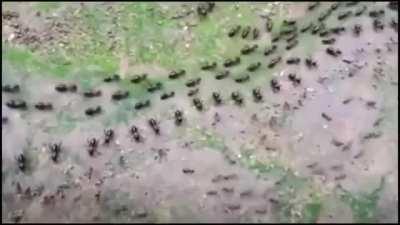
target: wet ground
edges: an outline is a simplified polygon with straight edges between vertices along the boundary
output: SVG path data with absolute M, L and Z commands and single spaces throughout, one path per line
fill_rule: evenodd
M 227 3 L 205 4 L 183 3 L 30 3 L 3 3 L 2 42 L 2 204 L 3 222 L 292 222 L 398 222 L 398 13 L 396 4 L 367 2 L 351 3 L 319 3 L 312 8 L 309 3 Z M 240 63 L 228 67 L 224 65 L 226 59 L 240 57 Z M 185 70 L 185 74 L 175 79 L 169 78 L 171 70 Z M 118 91 L 128 91 L 128 98 L 116 100 L 112 97 Z M 35 105 L 40 102 L 52 104 L 52 110 L 39 110 Z M 26 108 L 13 108 L 11 100 L 24 100 Z M 104 143 L 107 128 L 114 132 L 109 143 Z M 100 113 L 88 116 L 87 109 L 99 107 Z M 131 80 L 144 73 L 148 76 L 137 84 Z M 201 69 L 204 62 L 216 63 L 215 68 Z M 63 83 L 67 85 L 66 92 L 57 91 L 55 87 Z M 162 84 L 160 90 L 148 91 L 157 81 Z M 231 37 L 227 34 L 238 24 L 242 27 Z M 149 100 L 149 106 L 138 109 L 137 103 Z M 243 53 L 245 46 L 257 46 L 254 51 Z M 229 70 L 228 76 L 216 80 L 216 75 Z M 62 143 L 58 151 L 51 151 L 53 143 Z M 121 78 L 116 81 L 104 82 L 115 74 Z M 302 28 L 311 22 L 315 25 L 302 33 Z M 220 105 L 212 96 L 215 91 L 221 98 Z M 100 95 L 93 97 L 84 95 L 100 90 Z M 293 57 L 299 57 L 299 63 L 286 62 Z M 174 92 L 170 98 L 162 99 L 162 94 Z M 88 143 L 93 137 L 99 142 L 95 146 Z M 155 119 L 157 126 L 150 126 L 149 119 Z M 182 116 L 182 123 L 175 113 L 179 110 Z M 244 35 L 247 26 L 251 26 L 248 36 Z M 76 91 L 67 87 L 71 84 L 76 84 Z M 271 62 L 279 57 L 280 61 L 270 66 Z M 318 18 L 328 12 L 326 18 Z

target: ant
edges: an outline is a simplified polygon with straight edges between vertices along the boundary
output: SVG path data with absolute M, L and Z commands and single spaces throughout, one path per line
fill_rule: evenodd
M 355 12 L 354 14 L 355 16 L 359 16 L 363 14 L 367 9 L 367 8 L 364 4 L 363 6 L 358 8 Z
M 172 97 L 176 94 L 174 93 L 176 92 L 172 91 L 168 93 L 163 93 L 160 97 L 161 100 L 164 100 Z
M 278 63 L 281 61 L 281 57 L 279 56 L 274 58 L 270 61 L 270 62 L 268 66 L 268 68 L 272 68 Z
M 156 120 L 151 118 L 148 122 L 151 127 L 156 134 L 159 135 L 160 133 L 160 129 L 157 121 Z
M 92 138 L 87 140 L 88 144 L 88 146 L 87 150 L 89 155 L 92 156 L 93 156 L 96 150 L 97 150 L 98 144 L 98 140 L 96 138 Z
M 264 54 L 266 56 L 267 56 L 275 52 L 277 48 L 277 46 L 276 45 L 272 45 L 271 47 L 265 49 Z
M 342 53 L 339 49 L 335 49 L 331 47 L 330 47 L 326 49 L 327 54 L 331 55 L 332 56 L 336 57 Z
M 377 19 L 374 19 L 373 24 L 374 30 L 376 31 L 385 29 L 384 28 L 384 24 L 382 23 L 383 22 Z
M 276 93 L 280 91 L 280 87 L 281 87 L 279 83 L 276 79 L 272 79 L 270 82 L 271 87 L 273 92 Z
M 330 45 L 335 43 L 336 41 L 336 39 L 335 38 L 331 38 L 329 39 L 324 39 L 320 42 L 322 42 L 322 44 L 326 45 Z
M 391 20 L 389 24 L 392 29 L 397 32 L 398 30 L 398 23 L 395 19 L 391 19 Z
M 186 73 L 186 71 L 182 69 L 177 71 L 174 70 L 170 72 L 169 77 L 171 79 L 176 79 L 180 77 L 185 75 Z
M 26 168 L 26 159 L 23 153 L 19 154 L 16 158 L 17 164 L 18 164 L 18 168 L 22 171 L 24 171 Z
M 225 60 L 224 65 L 225 67 L 229 67 L 234 66 L 240 63 L 241 59 L 240 61 L 240 57 L 236 57 L 233 59 L 227 59 Z
M 312 28 L 313 26 L 314 28 L 314 24 L 311 22 L 309 23 L 308 24 L 303 26 L 300 30 L 300 32 L 304 33 L 305 32 Z
M 233 37 L 234 36 L 240 31 L 241 27 L 240 25 L 237 25 L 233 27 L 229 30 L 228 35 L 229 37 Z
M 313 10 L 320 5 L 320 2 L 316 2 L 309 4 L 307 8 L 310 12 L 311 11 Z
M 305 59 L 305 63 L 306 65 L 309 69 L 317 67 L 317 65 L 316 61 L 315 61 L 310 57 L 309 57 Z
M 85 110 L 85 114 L 88 116 L 94 116 L 101 113 L 102 111 L 102 110 L 101 106 L 98 106 L 94 108 L 89 108 Z
M 297 33 L 295 33 L 293 34 L 286 39 L 286 42 L 289 43 L 295 39 L 297 38 Z
M 281 36 L 282 35 L 278 35 L 274 36 L 271 40 L 272 43 L 274 43 L 280 40 Z
M 20 86 L 18 85 L 14 85 L 12 86 L 10 85 L 6 85 L 2 87 L 2 91 L 8 93 L 18 93 L 20 90 Z
M 129 92 L 127 91 L 123 91 L 119 90 L 115 92 L 112 95 L 112 100 L 118 101 L 126 98 L 129 96 Z
M 151 93 L 161 89 L 162 88 L 162 84 L 161 82 L 157 82 L 155 83 L 150 85 L 147 89 L 147 91 Z
M 292 73 L 288 75 L 289 80 L 293 83 L 294 86 L 298 86 L 301 82 L 301 79 L 297 77 L 296 78 L 296 74 Z
M 131 129 L 130 130 L 130 134 L 132 135 L 136 142 L 140 142 L 142 139 L 138 129 L 136 126 L 132 125 Z
M 74 84 L 70 84 L 69 86 L 65 84 L 61 83 L 63 84 L 60 84 L 56 85 L 55 90 L 61 93 L 68 92 L 66 91 L 72 92 L 76 92 L 77 88 L 78 87 Z
M 258 39 L 259 35 L 260 32 L 258 28 L 253 28 L 252 35 L 253 33 L 253 40 L 254 40 Z
M 246 44 L 241 50 L 241 52 L 243 55 L 247 55 L 255 51 L 258 47 L 258 46 L 259 45 L 255 44 L 251 46 Z
M 145 74 L 140 75 L 136 75 L 131 79 L 131 83 L 139 83 L 145 80 L 146 78 L 147 80 L 147 74 L 143 73 Z
M 258 62 L 250 64 L 247 68 L 247 71 L 252 72 L 256 70 L 261 66 L 261 62 Z
M 50 103 L 46 103 L 40 102 L 36 104 L 35 103 L 35 108 L 37 108 L 39 110 L 44 110 L 42 111 L 48 110 L 52 110 L 53 108 L 52 104 Z
M 330 29 L 331 32 L 335 34 L 340 35 L 340 33 L 345 31 L 347 29 L 345 27 L 339 26 L 340 27 L 335 27 Z
M 252 92 L 254 99 L 255 102 L 259 102 L 262 101 L 263 96 L 262 96 L 260 88 L 254 88 Z
M 11 100 L 7 102 L 6 103 L 6 104 L 9 108 L 16 109 L 26 110 L 27 109 L 27 105 L 25 101 L 17 99 L 18 100 Z
M 360 34 L 362 30 L 362 26 L 359 24 L 355 24 L 353 28 L 353 32 L 356 37 L 358 37 Z
M 297 24 L 296 23 L 296 21 L 294 20 L 284 20 L 283 23 L 284 26 L 289 26 Z
M 273 23 L 271 19 L 268 19 L 266 23 L 266 30 L 267 32 L 271 32 L 273 27 Z
M 137 102 L 134 107 L 135 107 L 136 110 L 141 110 L 139 109 L 145 108 L 150 106 L 150 100 L 148 100 L 141 102 Z
M 293 41 L 286 46 L 286 50 L 289 50 L 297 46 L 298 44 L 298 40 L 295 40 Z
M 217 67 L 217 63 L 215 62 L 205 62 L 207 63 L 203 63 L 205 64 L 201 66 L 201 69 L 204 70 L 211 70 L 216 68 Z
M 230 72 L 228 70 L 224 70 L 226 71 L 221 72 L 217 74 L 216 74 L 215 78 L 216 80 L 220 80 L 225 78 L 229 76 Z
M 51 154 L 51 158 L 53 162 L 57 162 L 58 160 L 59 154 L 61 150 L 61 142 L 59 143 L 54 143 L 49 145 L 49 149 Z
M 115 74 L 112 76 L 104 78 L 104 79 L 103 81 L 108 83 L 111 82 L 119 81 L 120 80 L 120 76 L 116 74 Z
M 113 139 L 114 135 L 114 131 L 111 129 L 106 129 L 108 130 L 104 130 L 104 136 L 105 136 L 104 140 L 104 144 L 109 144 L 112 139 Z
M 337 16 L 338 20 L 342 20 L 347 18 L 352 15 L 352 11 L 344 11 L 346 12 L 339 13 L 338 18 Z
M 199 84 L 200 84 L 201 80 L 201 78 L 195 78 L 193 79 L 192 79 L 188 81 L 187 81 L 185 85 L 188 87 L 193 87 Z
M 369 16 L 372 18 L 377 18 L 385 14 L 385 11 L 381 9 L 382 10 L 373 10 L 369 12 Z
M 248 35 L 250 33 L 251 27 L 249 26 L 247 26 L 243 28 L 242 33 L 241 35 L 244 40 Z
M 175 123 L 178 127 L 183 121 L 183 115 L 182 111 L 178 110 L 176 110 L 174 114 L 175 119 Z
M 238 105 L 242 105 L 243 103 L 243 99 L 241 95 L 238 91 L 234 91 L 236 92 L 232 92 L 231 95 L 232 100 L 234 100 L 234 102 Z
M 214 92 L 213 91 L 212 96 L 217 106 L 218 105 L 222 103 L 222 100 L 219 93 L 218 92 Z
M 90 98 L 94 97 L 98 97 L 101 96 L 101 91 L 99 90 L 96 91 L 92 90 L 93 91 L 88 91 L 83 93 L 84 97 Z
M 199 88 L 197 88 L 189 90 L 188 94 L 186 94 L 190 97 L 195 95 L 199 92 Z
M 288 58 L 286 62 L 288 63 L 286 64 L 296 64 L 296 65 L 300 63 L 300 58 L 298 57 L 292 57 Z
M 235 82 L 239 83 L 243 83 L 249 81 L 250 80 L 250 76 L 249 75 L 245 75 L 237 78 L 235 78 Z
M 198 111 L 202 111 L 203 110 L 203 106 L 202 101 L 198 98 L 194 98 L 193 101 L 194 106 L 195 106 Z

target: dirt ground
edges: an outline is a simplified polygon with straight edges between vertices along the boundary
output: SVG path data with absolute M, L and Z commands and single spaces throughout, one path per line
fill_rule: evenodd
M 398 222 L 398 19 L 397 3 L 381 2 L 338 3 L 322 2 L 309 9 L 310 3 L 238 3 L 218 2 L 214 5 L 207 3 L 15 3 L 2 4 L 2 215 L 2 222 L 242 222 Z M 77 85 L 75 91 L 58 92 L 55 87 L 61 83 Z M 61 143 L 57 161 L 51 160 L 51 143 Z M 11 100 L 23 100 L 27 106 L 25 110 L 10 107 Z M 111 97 L 118 91 L 129 91 L 129 97 L 118 101 Z M 53 108 L 48 111 L 39 110 L 34 105 L 40 102 L 51 103 Z M 238 57 L 241 63 L 230 67 L 224 66 L 225 59 Z M 171 70 L 185 70 L 185 74 L 176 79 L 169 78 Z M 273 42 L 275 35 L 294 27 L 295 31 Z M 108 145 L 104 143 L 106 129 L 112 129 L 114 134 Z M 86 115 L 87 109 L 101 106 L 101 112 L 93 116 Z M 91 155 L 89 141 L 92 137 L 100 142 Z M 146 79 L 137 83 L 131 82 L 135 75 L 147 74 Z M 240 31 L 232 37 L 227 34 L 235 25 L 241 25 Z M 105 83 L 104 78 L 118 74 L 121 80 Z M 311 22 L 326 28 L 311 27 L 305 33 L 300 30 Z M 200 67 L 206 62 L 216 62 L 216 67 L 206 70 Z M 85 98 L 85 92 L 99 90 L 100 96 Z M 159 134 L 148 124 L 151 118 L 158 122 Z M 179 109 L 183 116 L 182 124 L 177 124 L 175 113 Z M 6 91 L 6 86 L 20 85 L 18 92 Z M 157 81 L 162 84 L 161 90 L 148 91 Z M 215 79 L 215 75 L 229 70 L 227 78 Z M 139 110 L 135 105 L 148 100 L 150 105 Z M 242 98 L 241 104 L 231 96 L 236 90 Z M 241 51 L 247 46 L 258 46 L 248 54 Z M 213 92 L 218 92 L 223 102 L 216 104 Z M 252 26 L 247 38 L 242 36 L 246 26 Z M 297 56 L 300 62 L 290 64 L 286 60 Z M 265 50 L 275 45 L 277 49 L 266 55 Z M 162 94 L 174 92 L 171 98 L 162 99 Z M 257 87 L 262 98 L 259 102 L 254 92 Z M 268 66 L 278 56 L 281 60 L 274 66 Z M 200 100 L 203 109 L 197 108 L 194 99 Z M 267 21 L 273 22 L 272 31 L 267 30 Z M 317 64 L 310 66 L 305 61 L 309 58 Z M 252 70 L 247 67 L 258 63 L 259 67 Z M 361 28 L 358 34 L 354 31 L 357 24 Z M 254 27 L 260 33 L 254 38 Z M 140 134 L 140 141 L 135 140 L 136 133 Z M 287 46 L 297 41 L 291 50 Z M 191 97 L 187 93 L 198 89 Z M 349 16 L 339 20 L 347 11 Z M 327 12 L 327 18 L 318 21 Z M 137 128 L 137 133 L 131 131 L 133 126 Z M 237 81 L 247 76 L 249 80 Z

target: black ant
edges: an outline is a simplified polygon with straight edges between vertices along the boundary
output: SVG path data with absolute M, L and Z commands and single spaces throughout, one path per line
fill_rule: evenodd
M 240 25 L 237 25 L 233 27 L 229 30 L 228 35 L 229 37 L 233 37 L 234 36 L 240 31 L 241 27 Z
M 243 76 L 236 78 L 235 77 L 235 82 L 239 83 L 243 83 L 249 81 L 250 80 L 250 76 L 248 75 L 243 75 Z
M 273 23 L 271 19 L 268 19 L 266 23 L 266 30 L 267 32 L 271 32 L 273 27 Z
M 288 63 L 286 64 L 296 64 L 296 65 L 300 63 L 300 58 L 298 57 L 292 57 L 288 58 L 286 62 Z
M 141 102 L 137 102 L 134 107 L 136 110 L 139 110 L 150 106 L 150 100 L 148 100 Z
M 197 7 L 197 12 L 200 16 L 204 17 L 207 16 L 208 13 L 212 12 L 213 9 L 215 5 L 215 3 L 200 3 Z
M 306 65 L 309 69 L 317 67 L 317 62 L 315 61 L 310 57 L 309 57 L 305 59 L 305 63 Z
M 157 82 L 155 83 L 150 85 L 147 89 L 147 91 L 151 93 L 161 89 L 162 88 L 162 84 L 161 82 Z
M 398 4 L 397 1 L 392 1 L 390 2 L 389 2 L 387 6 L 388 6 L 388 8 L 392 10 L 396 10 L 397 12 L 398 8 Z
M 259 35 L 260 32 L 258 28 L 253 28 L 253 33 L 252 31 L 253 36 L 253 40 L 254 40 L 258 39 Z
M 308 24 L 303 26 L 300 30 L 300 32 L 304 33 L 305 32 L 312 28 L 313 26 L 314 28 L 314 24 L 311 22 L 309 23 Z
M 384 10 L 380 9 L 382 10 L 373 10 L 369 12 L 369 16 L 372 18 L 377 18 L 385 14 Z
M 376 31 L 385 29 L 384 28 L 384 24 L 382 23 L 383 22 L 377 19 L 374 19 L 373 24 L 374 30 Z
M 51 154 L 51 158 L 53 162 L 57 162 L 58 160 L 59 154 L 61 150 L 61 142 L 59 143 L 54 143 L 49 145 L 50 152 Z
M 215 79 L 220 80 L 225 78 L 229 76 L 230 72 L 228 70 L 224 70 L 226 71 L 223 71 L 215 75 Z
M 187 81 L 185 85 L 188 87 L 193 87 L 199 84 L 200 84 L 201 80 L 201 78 L 195 78 L 193 79 L 192 79 L 188 81 Z
M 175 124 L 179 126 L 183 121 L 183 115 L 182 111 L 178 110 L 176 110 L 174 114 L 175 120 Z
M 296 23 L 296 21 L 294 20 L 284 20 L 283 23 L 283 25 L 288 26 L 295 25 Z
M 330 47 L 326 49 L 327 54 L 331 55 L 332 56 L 336 57 L 340 55 L 341 55 L 342 52 L 338 49 L 335 49 L 331 47 Z
M 183 173 L 188 174 L 193 174 L 194 172 L 194 170 L 192 169 L 191 169 L 186 168 L 182 169 Z
M 234 66 L 240 63 L 240 57 L 236 57 L 233 59 L 227 59 L 224 61 L 224 65 L 225 67 L 229 67 Z
M 333 119 L 325 113 L 321 113 L 321 116 L 328 121 L 331 121 Z
M 247 71 L 252 72 L 256 70 L 261 66 L 261 62 L 258 62 L 250 64 L 247 68 Z
M 103 111 L 102 110 L 101 106 L 96 106 L 98 107 L 90 108 L 89 108 L 85 110 L 85 114 L 88 116 L 94 116 L 99 114 Z
M 326 45 L 330 45 L 335 43 L 336 41 L 336 39 L 335 38 L 331 38 L 329 39 L 324 39 L 320 42 L 322 42 L 322 44 Z
M 195 95 L 199 92 L 199 88 L 197 88 L 189 90 L 188 94 L 186 94 L 190 97 Z
M 340 27 L 335 27 L 330 29 L 330 33 L 331 32 L 335 34 L 340 35 L 342 31 L 343 32 L 347 29 L 345 27 L 339 26 Z
M 40 102 L 36 104 L 35 103 L 35 108 L 39 109 L 37 110 L 44 110 L 42 111 L 51 110 L 53 109 L 53 107 L 51 103 L 46 103 Z
M 18 93 L 20 90 L 20 86 L 18 85 L 14 85 L 12 86 L 10 85 L 6 85 L 2 87 L 2 91 L 8 93 Z
M 147 80 L 147 74 L 145 73 L 140 75 L 136 75 L 131 79 L 131 83 L 139 83 L 145 80 L 146 78 Z
M 359 24 L 355 24 L 353 28 L 353 32 L 356 37 L 358 37 L 360 34 L 362 30 L 362 26 Z
M 267 56 L 275 52 L 277 48 L 277 46 L 275 45 L 270 46 L 272 47 L 267 47 L 264 52 L 264 55 Z
M 260 102 L 262 100 L 263 96 L 262 96 L 260 88 L 254 88 L 252 92 L 254 99 L 255 102 Z
M 255 44 L 251 46 L 246 44 L 241 50 L 241 52 L 244 56 L 245 55 L 249 54 L 255 51 L 258 47 L 258 46 L 259 45 Z
M 114 92 L 112 95 L 112 100 L 118 101 L 126 98 L 129 96 L 129 92 L 127 91 L 117 90 L 119 91 Z
M 243 103 L 243 99 L 241 95 L 238 91 L 234 91 L 236 92 L 232 92 L 231 95 L 232 100 L 234 100 L 234 102 L 238 105 L 242 105 Z
M 242 33 L 241 35 L 244 40 L 248 35 L 250 33 L 251 27 L 249 26 L 247 26 L 243 28 Z
M 202 101 L 198 98 L 194 98 L 193 101 L 193 103 L 197 110 L 201 111 L 203 110 L 203 106 Z
M 279 83 L 276 79 L 272 79 L 270 82 L 271 87 L 273 92 L 276 93 L 280 91 L 280 87 L 281 87 Z
M 92 156 L 93 156 L 95 152 L 97 149 L 98 144 L 98 140 L 95 138 L 90 138 L 92 139 L 88 139 L 88 146 L 87 150 L 89 155 Z
M 18 164 L 18 168 L 22 171 L 24 171 L 26 168 L 26 159 L 23 153 L 19 154 L 16 158 L 17 164 Z
M 312 34 L 316 34 L 321 31 L 325 28 L 325 25 L 322 23 L 314 25 L 311 31 Z
M 176 94 L 174 93 L 176 92 L 172 91 L 168 93 L 163 93 L 160 97 L 161 100 L 164 100 L 172 97 Z
M 314 9 L 320 5 L 320 2 L 316 2 L 309 4 L 307 9 L 310 11 L 314 10 Z
M 330 31 L 326 29 L 325 29 L 321 30 L 321 32 L 319 34 L 320 37 L 324 37 L 330 34 Z
M 114 131 L 111 129 L 106 129 L 108 130 L 104 130 L 104 137 L 105 135 L 104 142 L 105 144 L 109 144 L 112 139 L 113 139 L 114 135 Z
M 298 40 L 295 40 L 293 41 L 286 46 L 286 50 L 289 50 L 297 46 L 298 44 Z
M 328 16 L 330 16 L 332 11 L 330 10 L 332 9 L 328 9 L 327 11 L 321 13 L 319 17 L 318 16 L 318 21 L 321 22 L 325 20 Z
M 288 29 L 289 28 L 287 28 L 280 31 L 280 35 L 283 36 L 293 34 L 297 31 L 297 27 L 292 27 Z
M 352 15 L 352 11 L 344 11 L 346 12 L 339 13 L 338 18 L 337 16 L 338 20 L 342 20 L 347 18 Z
M 211 70 L 216 68 L 217 67 L 217 63 L 215 62 L 207 62 L 205 63 L 201 66 L 202 71 L 203 70 Z
M 367 9 L 367 8 L 364 4 L 363 6 L 358 8 L 355 12 L 354 14 L 355 16 L 359 16 L 363 14 Z
M 272 43 L 274 43 L 280 40 L 281 36 L 282 35 L 275 35 L 277 36 L 273 36 L 271 40 Z
M 293 83 L 294 86 L 298 86 L 301 82 L 301 79 L 297 77 L 296 78 L 296 74 L 292 73 L 288 75 L 289 80 Z
M 25 101 L 17 99 L 18 100 L 9 100 L 6 104 L 9 108 L 16 109 L 26 110 L 27 109 L 27 105 Z
M 186 71 L 182 69 L 181 69 L 177 71 L 174 70 L 170 72 L 169 77 L 171 79 L 176 79 L 180 77 L 185 75 L 186 73 Z
M 159 135 L 160 133 L 160 129 L 158 125 L 158 122 L 154 119 L 151 118 L 148 122 L 151 127 L 156 134 Z
M 332 11 L 336 10 L 339 6 L 340 3 L 333 3 L 330 7 L 331 11 Z
M 398 23 L 395 19 L 391 19 L 391 20 L 389 24 L 392 29 L 397 32 L 398 30 Z
M 298 35 L 296 34 L 298 33 L 295 33 L 291 35 L 292 36 L 287 37 L 286 42 L 289 43 L 295 39 L 296 39 Z
M 119 81 L 120 80 L 120 76 L 116 74 L 113 75 L 109 77 L 104 78 L 104 79 L 103 81 L 108 83 L 111 82 Z
M 268 68 L 272 68 L 278 63 L 281 61 L 281 57 L 279 56 L 274 58 L 270 61 L 270 62 L 268 66 Z
M 214 100 L 216 105 L 218 105 L 222 103 L 222 100 L 219 93 L 215 92 L 214 93 L 213 91 L 212 96 Z
M 132 125 L 131 130 L 130 128 L 130 133 L 135 140 L 136 142 L 140 142 L 142 139 L 138 129 L 136 126 Z
M 55 90 L 61 93 L 68 92 L 66 91 L 72 92 L 76 92 L 77 88 L 78 87 L 74 84 L 67 85 L 65 84 L 58 84 L 57 86 L 56 84 Z
M 95 91 L 93 90 L 91 91 L 87 91 L 83 93 L 84 97 L 90 98 L 94 97 L 98 97 L 101 96 L 101 91 L 99 90 Z

